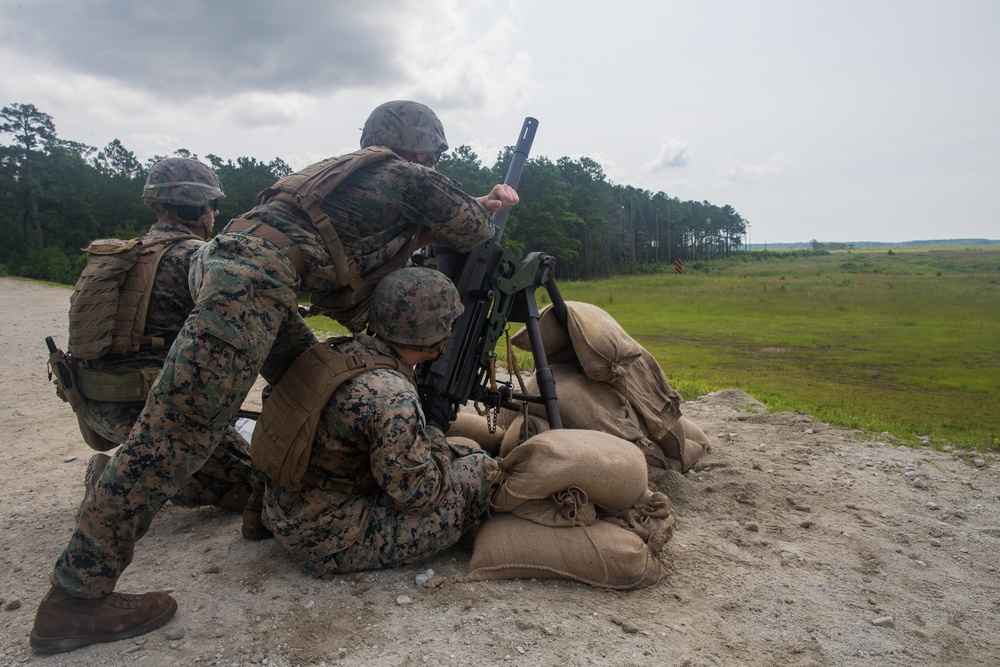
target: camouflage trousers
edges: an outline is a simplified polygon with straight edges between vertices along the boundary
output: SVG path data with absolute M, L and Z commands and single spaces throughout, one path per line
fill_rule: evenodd
M 253 467 L 249 454 L 249 443 L 232 427 L 228 427 L 221 442 L 203 467 L 195 473 L 171 500 L 173 504 L 191 507 L 205 505 L 225 504 L 229 498 L 249 495 L 253 488 L 263 488 L 265 476 Z M 103 437 L 113 442 L 123 443 L 127 440 L 132 427 L 137 420 L 144 407 L 144 403 L 120 403 L 88 400 L 84 402 L 83 416 L 88 425 Z
M 324 578 L 343 573 L 392 567 L 420 562 L 454 545 L 467 532 L 476 526 L 488 507 L 489 486 L 482 466 L 488 454 L 477 452 L 454 458 L 445 464 L 449 487 L 445 490 L 440 503 L 432 510 L 421 515 L 406 514 L 399 509 L 390 495 L 381 490 L 349 501 L 365 504 L 366 524 L 353 543 L 345 549 L 341 549 L 336 522 L 317 521 L 306 524 L 296 522 L 296 517 L 285 516 L 276 522 L 270 513 L 278 512 L 270 486 L 265 494 L 265 522 L 288 552 L 303 561 L 303 569 L 311 575 Z M 343 494 L 328 492 L 342 498 Z
M 257 238 L 222 234 L 203 246 L 194 257 L 191 269 L 191 291 L 196 304 L 167 355 L 164 366 L 130 434 L 104 472 L 94 493 L 84 500 L 76 530 L 53 568 L 51 584 L 81 598 L 99 598 L 113 591 L 119 577 L 132 560 L 136 542 L 144 535 L 159 509 L 169 499 L 180 493 L 187 481 L 208 463 L 260 373 L 272 384 L 293 359 L 318 341 L 297 312 L 296 294 L 299 280 L 290 262 L 271 245 Z

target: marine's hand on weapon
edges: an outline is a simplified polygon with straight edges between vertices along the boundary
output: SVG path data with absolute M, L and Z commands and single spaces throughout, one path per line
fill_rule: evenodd
M 446 433 L 450 427 L 451 423 L 457 419 L 457 415 L 454 403 L 440 392 L 433 389 L 421 390 L 420 400 L 427 424 L 438 427 L 442 433 Z
M 511 207 L 519 203 L 519 198 L 515 189 L 509 185 L 503 184 L 499 184 L 494 186 L 490 193 L 481 197 L 477 197 L 477 201 L 492 214 L 505 208 Z

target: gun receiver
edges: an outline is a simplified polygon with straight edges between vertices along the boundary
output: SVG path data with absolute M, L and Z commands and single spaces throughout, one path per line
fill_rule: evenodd
M 450 248 L 434 247 L 432 251 L 437 261 L 437 269 L 448 275 L 459 291 L 465 310 L 455 324 L 454 333 L 440 359 L 420 363 L 415 371 L 419 388 L 436 390 L 457 404 L 465 404 L 471 399 L 497 411 L 502 406 L 517 409 L 521 406 L 511 401 L 544 403 L 550 428 L 561 428 L 553 377 L 546 360 L 538 327 L 538 310 L 534 291 L 541 286 L 545 287 L 554 305 L 559 321 L 565 325 L 565 304 L 554 281 L 555 258 L 543 253 L 531 253 L 523 260 L 500 244 L 510 209 L 503 209 L 493 215 L 495 235 L 467 253 L 459 253 Z M 525 323 L 531 341 L 540 394 L 536 396 L 513 394 L 510 382 L 495 390 L 491 381 L 497 342 L 511 321 Z M 528 157 L 538 123 L 534 118 L 528 117 L 523 124 L 504 183 L 516 189 Z

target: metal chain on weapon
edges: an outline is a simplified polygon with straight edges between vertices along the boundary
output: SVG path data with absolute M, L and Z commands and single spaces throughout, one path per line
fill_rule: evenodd
M 499 404 L 493 409 L 487 408 L 484 410 L 486 419 L 488 432 L 491 435 L 495 434 L 497 429 L 499 410 Z
M 496 379 L 495 356 L 490 356 L 488 375 L 490 383 L 490 395 L 496 397 L 496 404 L 491 406 L 483 402 L 475 402 L 473 406 L 479 416 L 485 417 L 487 422 L 488 433 L 495 434 L 498 422 L 498 417 L 500 406 L 499 386 Z

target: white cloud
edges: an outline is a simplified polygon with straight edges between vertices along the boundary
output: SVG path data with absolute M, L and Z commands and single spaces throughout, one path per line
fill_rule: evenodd
M 617 162 L 610 156 L 604 153 L 598 152 L 588 155 L 574 155 L 571 159 L 578 159 L 582 157 L 588 157 L 600 164 L 604 171 L 607 181 L 621 185 L 630 184 L 627 179 L 627 170 L 619 166 Z
M 732 157 L 721 165 L 719 172 L 726 182 L 732 182 L 747 183 L 767 177 L 780 175 L 794 160 L 784 152 L 778 152 L 762 164 L 754 164 L 741 158 L 738 153 L 734 152 Z
M 214 105 L 214 114 L 222 123 L 230 123 L 236 127 L 252 128 L 288 125 L 296 122 L 313 113 L 317 106 L 315 99 L 308 95 L 297 93 L 277 94 L 254 92 L 245 92 L 228 99 L 223 105 Z
M 533 88 L 531 57 L 526 52 L 517 48 L 518 42 L 510 37 L 518 32 L 518 14 L 511 6 L 498 11 L 492 4 L 453 0 L 438 0 L 425 4 L 423 11 L 410 17 L 406 30 L 397 43 L 396 68 L 404 75 L 399 96 L 424 102 L 441 114 L 453 109 L 463 110 L 476 109 L 494 115 L 500 115 L 524 102 Z
M 668 137 L 662 143 L 659 152 L 655 158 L 642 164 L 642 170 L 647 171 L 654 172 L 669 168 L 679 167 L 683 167 L 689 164 L 690 160 L 689 154 L 690 144 L 686 141 L 679 137 Z

